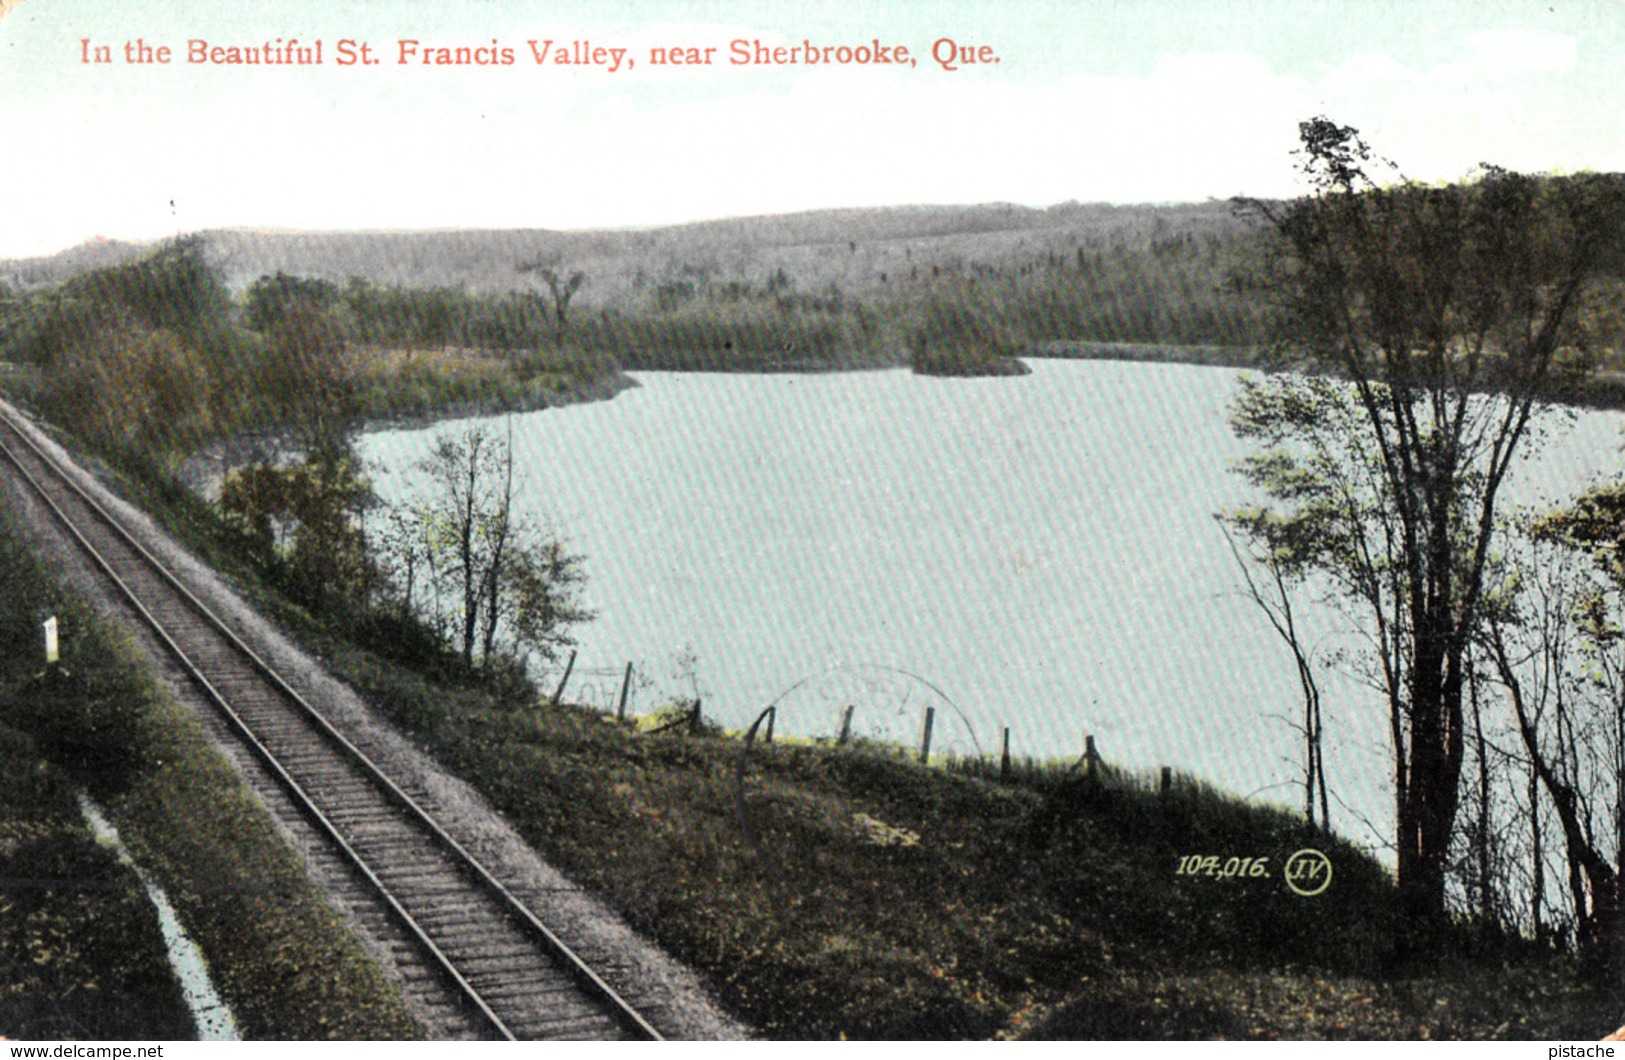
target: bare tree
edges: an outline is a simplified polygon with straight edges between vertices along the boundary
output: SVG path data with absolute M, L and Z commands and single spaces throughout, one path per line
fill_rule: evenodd
M 585 272 L 578 270 L 572 271 L 567 274 L 555 265 L 543 259 L 522 263 L 517 266 L 519 273 L 536 273 L 548 288 L 552 299 L 555 325 L 555 340 L 561 343 L 567 323 L 567 313 L 570 301 L 587 279 Z
M 479 424 L 458 434 L 441 434 L 419 468 L 427 477 L 428 493 L 391 518 L 401 531 L 392 537 L 395 569 L 405 573 L 409 606 L 418 570 L 426 567 L 435 592 L 417 606 L 438 623 L 446 621 L 466 667 L 487 662 L 499 654 L 504 639 L 518 650 L 550 659 L 561 646 L 571 643 L 570 626 L 593 617 L 578 598 L 585 579 L 582 561 L 540 525 L 514 511 L 515 475 L 511 443 Z
M 1248 597 L 1257 605 L 1293 657 L 1302 698 L 1302 721 L 1294 726 L 1304 741 L 1304 812 L 1307 823 L 1317 825 L 1317 796 L 1320 827 L 1329 829 L 1329 810 L 1323 751 L 1323 725 L 1319 684 L 1315 674 L 1312 654 L 1299 629 L 1292 601 L 1292 587 L 1301 583 L 1305 570 L 1292 564 L 1292 550 L 1271 546 L 1272 528 L 1255 522 L 1248 526 L 1248 537 L 1256 546 L 1246 554 L 1228 525 L 1232 521 L 1247 524 L 1248 516 L 1239 515 L 1230 517 L 1216 517 L 1241 572 Z M 1252 572 L 1257 568 L 1267 575 L 1267 584 L 1262 586 Z
M 1565 550 L 1535 544 L 1509 560 L 1508 581 L 1517 592 L 1501 606 L 1489 605 L 1483 639 L 1510 702 L 1529 765 L 1552 807 L 1563 838 L 1579 951 L 1592 965 L 1619 965 L 1625 958 L 1625 893 L 1622 889 L 1620 791 L 1625 779 L 1625 726 L 1621 726 L 1617 630 L 1599 624 L 1598 584 Z

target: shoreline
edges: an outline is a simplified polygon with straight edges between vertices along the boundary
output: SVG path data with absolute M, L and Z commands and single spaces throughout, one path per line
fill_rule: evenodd
M 423 429 L 445 420 L 494 415 L 511 412 L 530 412 L 610 400 L 627 390 L 636 388 L 641 384 L 624 369 L 618 368 L 604 376 L 544 394 L 534 395 L 534 399 L 471 401 L 455 402 L 428 410 L 411 411 L 363 418 L 357 428 L 357 433 L 372 433 L 381 431 Z
M 443 421 L 520 412 L 530 412 L 610 400 L 641 385 L 631 372 L 702 374 L 816 375 L 902 369 L 931 378 L 1021 378 L 1032 373 L 1027 361 L 1110 361 L 1157 365 L 1180 364 L 1189 366 L 1274 371 L 1263 363 L 1255 347 L 1106 342 L 1087 340 L 1050 340 L 1033 345 L 999 371 L 966 373 L 922 371 L 903 362 L 860 361 L 778 362 L 762 366 L 618 368 L 602 377 L 525 399 L 460 401 L 429 409 L 364 417 L 357 426 L 357 434 L 427 429 Z M 263 428 L 212 441 L 185 459 L 176 473 L 182 483 L 205 497 L 212 497 L 225 468 L 236 468 L 257 460 L 279 461 L 299 452 L 290 432 L 281 428 Z M 1593 376 L 1584 392 L 1551 399 L 1551 404 L 1589 411 L 1625 412 L 1625 372 L 1606 371 Z
M 1023 356 L 1034 359 L 1120 361 L 1155 364 L 1186 364 L 1208 367 L 1245 368 L 1262 369 L 1259 356 L 1252 347 L 1111 342 L 1084 340 L 1050 340 L 1034 344 Z
M 1263 357 L 1252 347 L 1100 342 L 1081 340 L 1052 340 L 1038 344 L 1022 355 L 1028 359 L 1082 361 L 1116 361 L 1150 364 L 1183 364 L 1201 367 L 1244 369 L 1267 373 L 1277 371 L 1299 371 L 1295 368 L 1275 368 L 1263 363 Z M 1625 412 L 1625 371 L 1597 370 L 1586 382 L 1584 389 L 1579 393 L 1555 395 L 1544 399 L 1548 404 L 1590 411 Z
M 534 400 L 458 401 L 435 409 L 365 417 L 356 426 L 357 435 L 387 431 L 427 429 L 443 421 L 486 415 L 492 416 L 510 412 L 530 412 L 609 400 L 641 384 L 624 370 L 618 369 L 602 377 L 544 394 L 534 395 Z M 221 480 L 230 471 L 259 461 L 278 463 L 301 454 L 301 448 L 290 429 L 277 427 L 241 432 L 210 441 L 186 457 L 173 472 L 178 483 L 211 502 L 217 496 Z

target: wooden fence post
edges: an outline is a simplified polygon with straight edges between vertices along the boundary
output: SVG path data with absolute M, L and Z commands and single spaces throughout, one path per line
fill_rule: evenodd
M 1085 766 L 1085 775 L 1091 779 L 1098 779 L 1101 763 L 1101 758 L 1096 748 L 1095 737 L 1091 734 L 1086 734 L 1084 758 Z
M 767 720 L 764 732 L 764 743 L 769 744 L 773 743 L 774 729 L 776 718 L 776 706 L 768 707 L 767 714 Z
M 1011 771 L 1010 740 L 1010 727 L 1004 726 L 1002 732 L 1002 747 L 999 772 L 999 780 L 1004 781 L 1009 779 Z
M 1172 782 L 1172 771 L 1170 766 L 1162 766 L 1160 776 L 1160 795 L 1165 798 L 1170 794 Z
M 855 706 L 849 703 L 844 710 L 837 743 L 838 746 L 843 746 L 850 740 L 851 726 Z
M 623 721 L 626 714 L 630 682 L 633 671 L 633 665 L 630 660 L 626 666 L 616 715 L 617 721 Z
M 694 702 L 693 705 L 690 723 L 690 730 L 691 734 L 698 734 L 701 730 L 702 709 L 701 700 L 697 698 Z
M 572 650 L 566 669 L 551 698 L 551 706 L 557 706 L 560 702 L 561 698 L 572 671 L 577 655 L 576 651 Z
M 927 706 L 925 712 L 922 727 L 919 760 L 922 764 L 927 764 L 929 760 L 930 745 L 935 711 L 934 707 Z

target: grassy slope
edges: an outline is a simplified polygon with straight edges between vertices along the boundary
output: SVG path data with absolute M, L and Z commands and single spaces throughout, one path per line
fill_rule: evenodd
M 745 809 L 760 846 L 753 850 L 741 827 L 734 784 L 741 744 L 720 735 L 645 734 L 572 709 L 517 708 L 475 688 L 447 689 L 335 642 L 334 658 L 373 699 L 490 797 L 548 857 L 621 908 L 633 924 L 709 975 L 727 1006 L 768 1036 L 1353 1037 L 1584 1037 L 1605 1032 L 1608 1003 L 1580 984 L 1566 958 L 1504 940 L 1493 946 L 1458 937 L 1435 962 L 1405 969 L 1392 959 L 1394 891 L 1386 871 L 1351 846 L 1310 834 L 1288 813 L 1253 807 L 1183 778 L 1166 798 L 1122 776 L 1095 785 L 1059 770 L 1029 769 L 1007 784 L 917 766 L 884 749 L 776 745 L 751 752 Z M 1320 898 L 1301 898 L 1285 888 L 1280 869 L 1289 853 L 1311 844 L 1332 855 L 1336 885 Z M 1179 877 L 1179 858 L 1193 852 L 1269 857 L 1269 878 L 1241 880 Z
M 22 1039 L 181 1039 L 194 1034 L 193 1024 L 167 960 L 154 910 L 136 877 L 93 839 L 74 799 L 73 786 L 42 757 L 34 741 L 11 727 L 0 728 L 0 1026 L 8 1037 Z

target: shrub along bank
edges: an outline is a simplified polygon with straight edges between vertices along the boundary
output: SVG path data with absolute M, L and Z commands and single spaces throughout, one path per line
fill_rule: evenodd
M 525 330 L 504 330 L 514 299 L 479 299 L 456 292 L 392 290 L 354 283 L 343 298 L 335 285 L 280 276 L 257 284 L 242 307 L 209 266 L 201 239 L 175 239 L 141 258 L 82 274 L 29 296 L 0 301 L 0 385 L 113 461 L 167 470 L 209 440 L 265 427 L 291 430 L 307 445 L 355 422 L 449 410 L 536 408 L 591 394 L 611 394 L 624 382 L 610 357 L 541 342 Z
M 13 531 L 0 520 L 0 758 L 9 769 L 0 782 L 40 794 L 47 808 L 60 808 L 67 780 L 86 788 L 109 812 L 134 857 L 166 891 L 186 930 L 205 954 L 212 977 L 246 1038 L 417 1038 L 422 1033 L 398 996 L 305 875 L 300 860 L 226 760 L 209 745 L 199 721 L 167 695 L 131 637 L 80 605 L 35 562 Z M 185 1037 L 190 1028 L 172 1020 L 176 991 L 162 952 L 145 942 L 111 950 L 116 941 L 136 935 L 135 928 L 91 924 L 84 896 L 49 888 L 24 897 L 40 909 L 32 914 L 43 929 L 62 924 L 60 945 L 25 937 L 32 970 L 46 984 L 77 976 L 78 988 L 39 986 L 52 1000 L 36 1027 L 46 1036 Z M 110 877 L 109 856 L 87 857 L 52 829 L 24 824 L 0 850 L 0 862 L 37 848 L 37 872 L 95 884 Z M 38 619 L 57 614 L 63 632 L 61 663 L 43 666 Z M 113 992 L 129 1006 L 123 1024 L 109 1022 L 103 999 Z M 0 916 L 0 948 L 17 921 Z M 98 962 L 94 973 L 76 973 L 88 961 Z M 0 890 L 0 902 L 26 900 Z M 8 1035 L 20 1033 L 15 1024 L 0 1022 Z M 11 996 L 9 975 L 0 1002 Z M 33 869 L 9 876 L 28 880 Z

